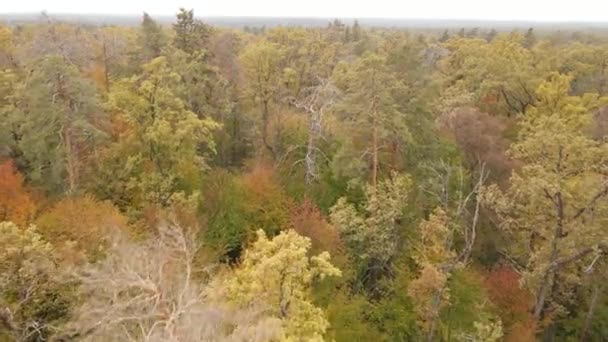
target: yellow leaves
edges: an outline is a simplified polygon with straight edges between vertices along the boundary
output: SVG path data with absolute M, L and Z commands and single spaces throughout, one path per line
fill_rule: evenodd
M 446 213 L 440 208 L 436 208 L 427 220 L 422 221 L 419 227 L 421 238 L 420 244 L 418 245 L 415 257 L 416 261 L 421 265 L 428 264 L 440 265 L 450 260 L 455 257 L 455 253 L 450 247 L 450 241 L 452 238 L 452 233 L 448 226 L 448 218 Z
M 274 93 L 278 88 L 281 75 L 281 70 L 280 65 L 283 58 L 283 53 L 276 44 L 266 41 L 261 41 L 257 43 L 249 45 L 243 52 L 240 57 L 241 64 L 246 75 L 251 95 L 262 102 L 270 100 Z
M 418 277 L 410 282 L 408 288 L 408 293 L 414 304 L 416 312 L 420 318 L 423 327 L 427 329 L 429 328 L 428 324 L 439 316 L 440 310 L 449 304 L 449 290 L 446 285 L 447 281 L 447 275 L 432 264 L 425 263 Z
M 21 228 L 12 222 L 0 222 L 0 284 L 7 285 L 8 279 L 18 276 L 28 278 L 37 276 L 44 269 L 52 267 L 49 259 L 52 253 L 52 248 L 50 244 L 46 242 L 38 232 L 36 227 L 32 225 L 26 228 Z
M 72 262 L 80 262 L 77 257 L 77 253 L 84 253 L 90 258 L 99 257 L 103 251 L 112 235 L 127 230 L 127 220 L 110 202 L 101 202 L 88 195 L 83 197 L 67 198 L 57 203 L 36 221 L 41 233 L 51 242 L 55 244 L 64 258 Z M 70 258 L 72 256 L 78 259 Z
M 307 253 L 311 246 L 310 239 L 299 236 L 294 230 L 284 231 L 272 239 L 268 239 L 264 231 L 260 230 L 256 232 L 258 239 L 246 252 L 240 266 L 220 281 L 216 282 L 213 286 L 217 292 L 238 307 L 259 306 L 273 316 L 281 319 L 285 328 L 286 340 L 293 340 L 322 341 L 322 337 L 328 327 L 328 323 L 321 309 L 314 306 L 310 300 L 310 288 L 317 279 L 322 279 L 327 276 L 340 276 L 342 272 L 330 263 L 330 256 L 327 252 L 308 258 Z

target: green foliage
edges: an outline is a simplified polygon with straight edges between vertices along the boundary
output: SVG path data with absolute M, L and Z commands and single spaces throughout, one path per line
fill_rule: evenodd
M 59 56 L 46 56 L 32 65 L 32 72 L 25 82 L 21 83 L 16 92 L 12 114 L 8 120 L 14 131 L 15 142 L 19 151 L 20 164 L 25 165 L 26 175 L 35 185 L 43 187 L 50 192 L 55 193 L 76 191 L 81 181 L 81 171 L 89 155 L 103 136 L 97 125 L 103 122 L 104 116 L 99 109 L 95 88 L 79 74 L 78 69 Z
M 177 23 L 173 24 L 173 28 L 175 32 L 174 43 L 175 47 L 187 53 L 192 53 L 203 48 L 205 48 L 208 43 L 211 28 L 199 20 L 194 19 L 194 11 L 180 8 L 179 12 L 177 15 Z
M 355 255 L 362 259 L 369 259 L 376 260 L 382 263 L 386 263 L 395 255 L 398 245 L 398 221 L 402 216 L 403 205 L 411 186 L 411 179 L 405 175 L 394 175 L 394 179 L 381 182 L 377 188 L 367 186 L 365 206 L 361 213 L 351 204 L 347 203 L 346 198 L 340 198 L 331 211 L 331 222 L 336 226 L 344 240 Z
M 203 240 L 205 243 L 210 245 L 221 253 L 225 253 L 233 259 L 238 258 L 242 245 L 247 239 L 252 230 L 249 224 L 246 208 L 246 201 L 247 191 L 237 177 L 225 171 L 217 171 L 210 174 L 206 179 L 204 183 L 206 191 L 204 193 L 201 207 L 206 218 L 206 227 Z
M 156 22 L 149 14 L 144 12 L 141 26 L 137 37 L 137 41 L 139 49 L 138 54 L 139 59 L 138 60 L 139 63 L 146 63 L 157 57 L 160 57 L 167 42 L 167 38 L 161 25 Z

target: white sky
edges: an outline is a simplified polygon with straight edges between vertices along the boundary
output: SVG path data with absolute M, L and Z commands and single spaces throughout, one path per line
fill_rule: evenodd
M 38 12 L 45 10 L 50 13 L 140 14 L 143 10 L 156 15 L 162 14 L 173 15 L 179 7 L 193 8 L 197 16 L 283 16 L 318 17 L 379 17 L 402 18 L 445 19 L 530 20 L 535 21 L 608 21 L 608 0 L 294 0 L 133 0 L 0 0 L 0 13 Z

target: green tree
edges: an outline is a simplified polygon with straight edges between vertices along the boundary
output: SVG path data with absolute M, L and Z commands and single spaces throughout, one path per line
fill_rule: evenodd
M 377 187 L 367 186 L 365 194 L 365 206 L 359 211 L 342 196 L 331 209 L 331 221 L 338 230 L 342 239 L 350 249 L 351 255 L 356 256 L 357 261 L 363 264 L 363 269 L 359 275 L 364 280 L 363 285 L 373 290 L 377 281 L 391 268 L 391 263 L 397 254 L 399 245 L 399 221 L 402 217 L 404 207 L 411 185 L 411 179 L 404 175 L 395 175 L 393 180 L 388 179 L 379 183 Z M 370 270 L 370 274 L 364 275 Z
M 187 10 L 181 7 L 177 16 L 177 23 L 173 24 L 173 28 L 175 32 L 174 43 L 175 47 L 185 52 L 190 54 L 196 51 L 206 48 L 208 44 L 209 37 L 212 29 L 201 21 L 194 18 L 194 13 L 193 9 Z
M 53 192 L 64 192 L 71 193 L 77 190 L 81 181 L 81 172 L 88 156 L 104 136 L 96 125 L 104 122 L 105 118 L 98 105 L 95 89 L 86 79 L 82 78 L 75 66 L 68 64 L 65 59 L 58 56 L 48 56 L 33 65 L 31 74 L 17 90 L 13 119 L 13 127 L 17 127 L 14 135 L 17 139 L 16 143 L 22 155 L 21 163 L 25 165 L 28 177 L 33 183 Z
M 148 62 L 157 57 L 161 56 L 164 48 L 167 42 L 167 38 L 161 25 L 156 22 L 149 14 L 144 12 L 141 26 L 137 38 L 139 50 L 139 62 Z
M 536 37 L 534 33 L 534 30 L 531 26 L 526 32 L 524 39 L 524 43 L 523 44 L 525 48 L 531 49 L 536 43 Z
M 363 159 L 369 160 L 370 180 L 372 186 L 377 186 L 380 168 L 380 154 L 383 146 L 396 136 L 407 139 L 408 131 L 403 119 L 404 114 L 398 104 L 397 100 L 403 89 L 403 84 L 395 78 L 386 66 L 386 58 L 372 53 L 367 53 L 350 65 L 342 65 L 337 71 L 335 76 L 338 87 L 342 88 L 344 93 L 343 100 L 337 109 L 341 117 L 345 122 L 345 128 L 348 135 L 346 143 L 335 161 L 353 167 L 353 163 L 359 162 Z M 367 166 L 354 164 L 360 169 L 365 169 Z M 365 144 L 357 149 L 356 145 L 361 143 Z

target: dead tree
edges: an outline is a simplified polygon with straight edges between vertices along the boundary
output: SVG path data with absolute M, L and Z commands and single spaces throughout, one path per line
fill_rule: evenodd
M 305 179 L 307 186 L 319 177 L 319 169 L 317 161 L 317 154 L 322 153 L 317 145 L 317 141 L 322 137 L 323 121 L 325 113 L 333 107 L 338 96 L 338 90 L 329 79 L 317 78 L 317 84 L 313 86 L 302 89 L 302 93 L 301 99 L 296 99 L 292 102 L 295 107 L 304 110 L 308 115 L 308 137 L 306 147 L 306 153 L 304 159 L 299 161 L 305 164 Z

